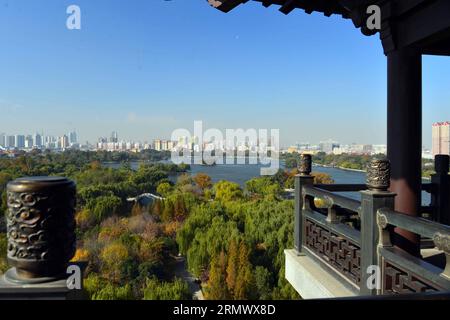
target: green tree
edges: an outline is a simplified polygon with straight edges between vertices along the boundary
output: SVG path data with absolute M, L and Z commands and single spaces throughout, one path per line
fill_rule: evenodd
M 314 183 L 317 184 L 333 184 L 334 182 L 334 181 L 329 174 L 317 172 L 314 172 L 310 174 L 314 177 Z
M 172 282 L 161 282 L 157 279 L 153 277 L 154 278 L 147 279 L 146 284 L 144 290 L 144 300 L 191 300 L 192 298 L 191 294 L 189 290 L 188 284 L 180 279 L 176 279 Z
M 162 219 L 164 222 L 168 222 L 172 220 L 174 217 L 174 206 L 171 200 L 167 199 L 164 201 L 164 205 L 162 213 Z
M 228 289 L 231 295 L 233 295 L 236 284 L 236 280 L 238 271 L 238 264 L 239 260 L 238 253 L 238 246 L 235 239 L 232 239 L 229 246 L 228 251 L 228 259 L 226 273 L 227 274 L 226 281 Z
M 164 183 L 160 183 L 157 188 L 157 193 L 161 195 L 162 197 L 166 197 L 171 193 L 173 189 L 170 183 L 166 182 L 162 182 Z
M 238 184 L 236 183 L 225 181 L 220 181 L 214 185 L 215 196 L 216 200 L 225 202 L 230 201 L 234 201 L 242 198 L 243 194 L 242 190 Z
M 209 274 L 208 287 L 207 285 L 206 295 L 207 299 L 212 300 L 226 300 L 230 298 L 229 293 L 227 289 L 225 271 L 226 273 L 226 257 L 223 251 L 217 256 L 215 256 L 212 260 Z
M 92 300 L 133 300 L 134 298 L 131 285 L 127 284 L 124 286 L 116 286 L 110 283 L 106 283 L 104 287 L 103 287 L 98 291 L 94 293 L 91 297 Z
M 264 300 L 270 300 L 271 298 L 271 293 L 273 285 L 271 279 L 271 274 L 269 270 L 262 266 L 257 266 L 255 269 L 255 284 L 259 297 L 259 299 Z
M 239 250 L 238 273 L 236 278 L 236 282 L 234 290 L 234 300 L 243 300 L 251 298 L 251 291 L 253 283 L 252 268 L 251 264 L 249 261 L 249 252 L 246 245 L 243 240 L 239 246 Z
M 212 187 L 211 177 L 204 173 L 198 173 L 193 179 L 197 186 L 203 191 Z
M 102 196 L 95 199 L 91 199 L 87 205 L 87 207 L 91 210 L 95 217 L 97 222 L 99 222 L 110 216 L 115 215 L 122 204 L 121 199 L 115 196 Z

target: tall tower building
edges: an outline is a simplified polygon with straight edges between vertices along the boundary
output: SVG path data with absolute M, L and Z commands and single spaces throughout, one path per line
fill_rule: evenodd
M 432 124 L 432 152 L 433 156 L 440 155 L 438 154 L 450 155 L 450 122 L 448 121 L 446 122 L 440 122 Z
M 8 148 L 14 148 L 16 143 L 15 144 L 16 139 L 15 136 L 11 135 L 5 137 L 5 147 Z
M 118 133 L 115 131 L 113 131 L 111 135 L 110 142 L 115 143 L 119 142 L 118 141 Z
M 76 131 L 73 131 L 69 133 L 69 144 L 72 145 L 77 143 L 78 141 L 78 139 Z
M 41 148 L 43 145 L 43 140 L 42 135 L 41 135 L 37 133 L 36 133 L 33 138 L 33 146 L 37 148 Z
M 16 135 L 15 138 L 15 147 L 19 149 L 23 149 L 25 146 L 25 136 L 23 135 Z
M 25 139 L 25 148 L 28 149 L 32 149 L 33 147 L 33 137 L 31 135 L 27 135 Z
M 68 148 L 69 146 L 69 137 L 67 135 L 63 135 L 60 139 L 60 146 L 62 150 L 64 150 Z
M 2 147 L 6 147 L 6 135 L 4 133 L 0 133 L 0 146 Z

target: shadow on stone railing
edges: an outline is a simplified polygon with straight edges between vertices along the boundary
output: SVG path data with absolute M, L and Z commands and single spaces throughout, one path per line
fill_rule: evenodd
M 11 267 L 0 279 L 0 299 L 76 299 L 83 298 L 81 265 L 69 263 L 76 251 L 75 222 L 76 188 L 75 183 L 65 178 L 53 177 L 33 177 L 18 179 L 9 183 L 7 189 L 8 210 L 6 214 L 7 234 L 8 241 L 7 250 L 7 260 Z

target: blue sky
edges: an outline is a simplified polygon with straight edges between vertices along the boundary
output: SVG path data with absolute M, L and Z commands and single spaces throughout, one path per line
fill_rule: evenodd
M 378 37 L 364 37 L 349 21 L 336 17 L 327 18 L 319 14 L 308 15 L 300 11 L 285 16 L 274 7 L 266 9 L 256 2 L 249 2 L 227 15 L 209 7 L 205 0 L 32 0 L 0 0 L 0 133 L 32 133 L 37 130 L 59 135 L 75 127 L 83 140 L 95 141 L 99 136 L 107 136 L 115 129 L 123 139 L 151 140 L 157 137 L 167 138 L 175 128 L 192 129 L 194 120 L 203 120 L 205 127 L 228 128 L 279 128 L 282 146 L 301 141 L 317 142 L 331 137 L 344 143 L 386 143 L 386 61 Z M 424 56 L 424 144 L 430 146 L 432 122 L 450 120 L 450 59 Z M 66 25 L 66 8 L 73 3 L 82 9 L 82 30 L 67 30 Z

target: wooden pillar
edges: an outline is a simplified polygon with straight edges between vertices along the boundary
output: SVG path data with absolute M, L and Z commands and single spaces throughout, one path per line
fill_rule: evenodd
M 431 181 L 434 188 L 431 198 L 431 205 L 433 208 L 433 217 L 435 221 L 446 225 L 450 225 L 450 182 L 449 169 L 450 157 L 447 155 L 436 155 L 435 160 L 435 174 L 431 175 Z
M 387 117 L 388 123 L 387 128 L 388 158 L 391 163 L 391 186 L 390 191 L 397 194 L 395 201 L 395 210 L 413 216 L 418 216 L 421 204 L 421 168 L 422 134 L 422 58 L 421 53 L 414 49 L 407 48 L 388 53 L 388 104 Z M 419 236 L 403 230 L 396 230 L 395 244 L 412 254 L 420 255 Z

